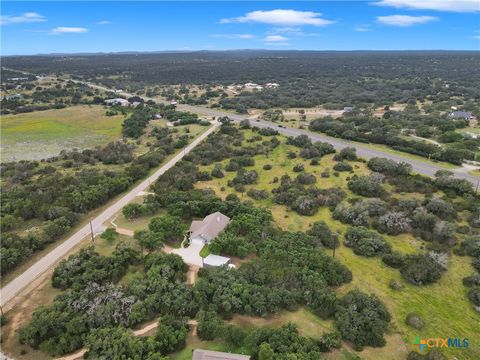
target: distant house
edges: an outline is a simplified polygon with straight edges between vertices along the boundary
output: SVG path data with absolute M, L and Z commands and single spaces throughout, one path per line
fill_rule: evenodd
M 249 360 L 251 356 L 229 353 L 221 352 L 205 350 L 201 349 L 195 349 L 192 356 L 192 360 Z
M 131 103 L 132 108 L 133 107 L 136 107 L 140 105 L 141 104 L 143 103 L 141 102 L 135 101 Z
M 454 119 L 462 119 L 469 120 L 472 118 L 472 114 L 471 112 L 461 111 L 454 111 L 450 113 L 449 116 Z
M 14 81 L 21 81 L 28 80 L 28 77 L 13 77 L 15 78 L 10 78 L 7 80 Z
M 177 106 L 177 101 L 175 100 L 171 100 L 170 103 L 170 105 L 175 106 Z
M 130 104 L 128 100 L 121 98 L 116 98 L 114 99 L 108 99 L 104 101 L 106 105 L 112 106 L 116 105 L 125 106 L 129 106 Z
M 155 114 L 154 117 L 154 119 L 162 119 L 163 118 L 162 114 Z
M 23 97 L 22 94 L 16 94 L 12 95 L 8 95 L 4 97 L 6 100 L 10 100 L 21 99 Z
M 227 265 L 230 267 L 235 267 L 233 266 L 235 265 L 231 264 L 231 260 L 230 258 L 212 254 L 209 254 L 208 256 L 203 259 L 203 267 L 206 268 L 218 267 L 220 266 Z
M 347 106 L 349 107 L 344 107 L 343 111 L 344 113 L 348 113 L 353 112 L 354 108 L 353 106 Z
M 204 244 L 202 245 L 208 244 L 227 226 L 230 221 L 230 218 L 223 214 L 219 212 L 215 212 L 205 217 L 202 221 L 194 220 L 191 225 L 190 230 L 190 234 L 189 238 L 191 243 Z
M 265 86 L 265 88 L 270 89 L 278 88 L 279 86 L 279 84 L 277 83 L 266 83 Z

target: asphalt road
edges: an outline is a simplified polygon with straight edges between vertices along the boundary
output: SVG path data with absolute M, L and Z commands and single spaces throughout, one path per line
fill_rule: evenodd
M 352 142 L 318 133 L 305 130 L 287 127 L 281 127 L 277 124 L 262 120 L 260 122 L 250 119 L 252 126 L 274 128 L 280 133 L 289 136 L 307 135 L 314 141 L 319 141 L 331 143 L 337 149 L 341 149 L 345 147 L 355 147 L 359 156 L 368 159 L 375 157 L 384 157 L 399 162 L 405 162 L 411 164 L 413 171 L 428 176 L 433 177 L 438 170 L 444 170 L 445 168 L 432 162 L 411 159 L 400 154 L 394 154 L 371 148 L 360 143 Z M 176 106 L 179 110 L 202 114 L 206 116 L 219 117 L 226 116 L 235 121 L 240 121 L 248 118 L 243 115 L 234 114 L 221 110 L 183 104 L 180 104 Z M 455 177 L 467 180 L 476 187 L 480 184 L 480 177 L 469 174 L 466 169 L 460 167 L 455 169 L 450 169 L 454 174 Z M 98 85 L 88 84 L 92 87 L 108 91 L 113 90 Z M 166 103 L 166 101 L 162 101 L 154 98 L 142 97 L 146 101 L 151 100 L 160 103 Z M 122 92 L 118 95 L 133 96 L 132 94 Z
M 37 262 L 16 278 L 3 287 L 0 291 L 0 303 L 2 307 L 15 297 L 18 293 L 54 265 L 74 247 L 84 239 L 91 234 L 90 224 L 87 224 L 65 241 Z M 158 177 L 172 167 L 212 132 L 219 127 L 220 123 L 216 123 L 211 127 L 198 137 L 182 151 L 176 155 L 164 165 L 118 200 L 99 215 L 91 220 L 94 235 L 104 231 L 103 223 L 109 219 L 122 209 L 127 204 L 135 198 L 139 192 L 146 190 Z

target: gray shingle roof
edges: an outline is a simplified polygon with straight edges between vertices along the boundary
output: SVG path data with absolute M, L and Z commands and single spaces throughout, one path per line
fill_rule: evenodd
M 230 222 L 230 218 L 223 214 L 219 212 L 215 212 L 207 216 L 201 221 L 193 221 L 190 228 L 191 233 L 190 238 L 195 238 L 193 237 L 199 236 L 209 241 L 216 237 L 228 224 Z
M 455 111 L 451 113 L 450 116 L 454 118 L 464 118 L 466 119 L 471 117 L 472 115 L 472 113 L 471 112 L 461 111 Z
M 249 360 L 251 356 L 236 354 L 228 353 L 213 351 L 199 349 L 195 349 L 193 352 L 192 360 Z

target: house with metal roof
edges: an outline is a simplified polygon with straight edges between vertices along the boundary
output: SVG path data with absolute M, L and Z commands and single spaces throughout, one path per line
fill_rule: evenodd
M 108 99 L 104 101 L 105 104 L 111 106 L 117 105 L 124 106 L 129 106 L 130 104 L 128 100 L 121 98 L 115 98 L 113 99 Z
M 230 267 L 236 267 L 232 264 L 231 263 L 231 259 L 228 257 L 221 256 L 212 254 L 210 254 L 204 258 L 203 259 L 203 267 L 205 268 L 209 268 L 222 266 L 227 265 Z
M 249 360 L 251 356 L 238 354 L 221 352 L 205 350 L 201 349 L 195 349 L 192 356 L 192 360 Z

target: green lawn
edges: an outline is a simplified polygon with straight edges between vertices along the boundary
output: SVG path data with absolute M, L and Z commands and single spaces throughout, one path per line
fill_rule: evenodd
M 392 359 L 405 358 L 409 351 L 416 349 L 412 344 L 416 336 L 427 337 L 453 337 L 477 339 L 480 332 L 479 315 L 467 299 L 466 294 L 467 290 L 462 283 L 463 277 L 470 275 L 473 271 L 469 258 L 452 255 L 448 269 L 437 283 L 428 286 L 418 287 L 405 282 L 398 271 L 384 265 L 379 258 L 367 258 L 355 255 L 352 250 L 341 245 L 336 251 L 336 257 L 353 272 L 353 281 L 337 290 L 340 295 L 355 287 L 365 292 L 376 294 L 388 307 L 392 315 L 392 320 L 387 338 L 387 345 L 382 348 L 368 348 L 357 354 L 366 359 Z M 255 156 L 255 167 L 250 167 L 259 173 L 259 182 L 246 188 L 264 189 L 269 192 L 280 184 L 272 182 L 274 176 L 279 178 L 284 174 L 289 174 L 293 178 L 297 175 L 291 170 L 296 163 L 304 163 L 306 171 L 317 174 L 317 187 L 322 188 L 340 186 L 349 196 L 353 196 L 346 186 L 346 177 L 353 175 L 349 173 L 340 173 L 339 177 L 333 176 L 330 170 L 330 178 L 322 178 L 318 176 L 327 168 L 332 168 L 333 164 L 332 155 L 325 156 L 317 166 L 311 166 L 309 162 L 299 158 L 291 159 L 286 158 L 287 151 L 296 149 L 282 143 L 278 148 L 271 152 L 268 158 L 264 155 Z M 306 231 L 314 221 L 323 220 L 334 230 L 343 233 L 348 226 L 333 219 L 329 208 L 321 208 L 315 216 L 308 217 L 299 215 L 283 206 L 274 204 L 270 199 L 260 201 L 249 199 L 245 193 L 242 198 L 251 200 L 256 204 L 271 209 L 275 222 L 280 226 L 291 231 Z M 403 253 L 418 252 L 425 244 L 408 233 L 397 236 L 385 236 L 386 240 L 392 245 L 393 249 Z M 210 188 L 223 198 L 235 190 L 227 186 L 227 182 L 235 176 L 235 172 L 227 172 L 224 178 L 196 183 L 198 188 Z M 472 346 L 467 350 L 446 349 L 445 354 L 450 357 L 456 356 L 460 359 L 469 359 L 480 358 L 480 347 Z M 415 330 L 405 324 L 405 316 L 411 312 L 416 312 L 422 316 L 426 326 L 420 331 Z M 360 162 L 351 162 L 357 175 L 369 172 L 365 164 Z M 390 289 L 389 282 L 393 279 L 400 281 L 404 286 L 404 290 L 398 291 Z M 297 322 L 301 329 L 308 320 L 292 316 L 283 320 Z M 349 358 L 341 352 L 335 352 L 333 358 Z M 272 170 L 262 170 L 265 163 L 273 164 Z M 404 196 L 408 197 L 417 197 L 422 195 L 413 193 Z M 201 169 L 212 169 L 213 165 Z M 246 138 L 251 136 L 246 132 Z M 349 355 L 354 350 L 349 349 Z
M 2 156 L 2 161 L 19 160 L 29 160 L 40 159 L 57 155 L 62 149 L 85 148 L 105 144 L 118 138 L 121 133 L 121 125 L 125 116 L 119 115 L 109 117 L 105 116 L 105 107 L 97 105 L 93 106 L 82 105 L 64 108 L 20 114 L 2 116 L 1 128 Z
M 480 134 L 480 127 L 473 128 L 471 127 L 465 127 L 467 128 L 458 129 L 457 132 L 462 133 L 468 133 Z

